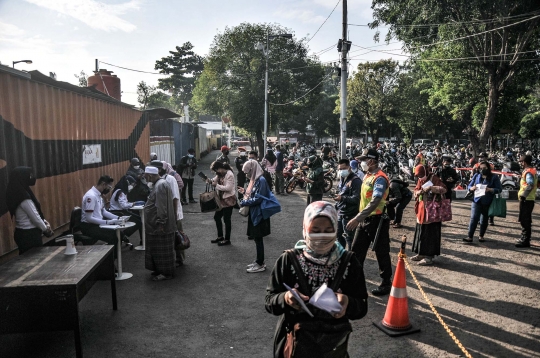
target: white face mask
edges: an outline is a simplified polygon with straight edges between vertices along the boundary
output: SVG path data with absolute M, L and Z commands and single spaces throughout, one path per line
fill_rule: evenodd
M 309 249 L 320 255 L 325 254 L 331 250 L 336 240 L 337 232 L 331 233 L 306 233 L 306 243 Z
M 193 158 L 195 156 L 191 154 L 186 155 L 190 158 Z
M 363 171 L 368 171 L 369 169 L 369 167 L 366 161 L 362 161 L 361 163 L 361 167 Z
M 133 188 L 133 185 L 128 185 L 128 192 L 131 192 Z
M 133 167 L 134 169 L 138 169 L 141 167 L 138 165 Z
M 150 182 L 148 182 L 147 185 L 149 189 L 152 189 L 154 187 L 154 183 Z
M 340 174 L 341 177 L 346 178 L 349 174 L 349 170 L 345 169 L 344 170 L 340 170 L 339 174 Z

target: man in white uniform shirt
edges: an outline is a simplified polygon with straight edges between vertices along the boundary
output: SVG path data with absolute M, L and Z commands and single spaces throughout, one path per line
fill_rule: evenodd
M 113 178 L 107 175 L 104 175 L 99 178 L 97 185 L 92 187 L 84 196 L 82 202 L 82 206 L 81 223 L 80 227 L 83 234 L 92 238 L 96 241 L 99 240 L 106 242 L 108 244 L 116 246 L 117 240 L 115 230 L 105 229 L 99 227 L 104 224 L 114 225 L 119 223 L 119 217 L 111 213 L 106 210 L 102 196 L 108 194 L 112 189 Z M 113 252 L 116 254 L 116 250 Z

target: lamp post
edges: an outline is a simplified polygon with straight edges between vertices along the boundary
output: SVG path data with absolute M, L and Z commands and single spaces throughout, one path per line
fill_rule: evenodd
M 13 61 L 12 64 L 13 69 L 15 65 L 15 64 L 20 63 L 32 64 L 33 63 L 32 60 L 22 60 L 18 61 Z
M 293 35 L 291 34 L 287 34 L 269 35 L 267 30 L 266 39 L 266 47 L 260 42 L 255 45 L 255 49 L 261 50 L 264 54 L 266 63 L 265 72 L 265 94 L 264 117 L 263 140 L 264 140 L 263 151 L 265 151 L 261 154 L 263 158 L 266 153 L 267 147 L 267 136 L 268 114 L 268 69 L 269 47 L 269 40 L 280 37 L 284 38 L 291 39 Z

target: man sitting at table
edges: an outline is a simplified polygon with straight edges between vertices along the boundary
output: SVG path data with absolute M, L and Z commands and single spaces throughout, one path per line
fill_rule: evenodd
M 107 175 L 104 175 L 99 178 L 97 185 L 92 187 L 84 196 L 82 202 L 82 206 L 81 223 L 80 227 L 83 234 L 94 239 L 94 244 L 98 239 L 107 243 L 107 244 L 114 245 L 116 249 L 117 239 L 115 230 L 100 228 L 100 225 L 115 225 L 119 223 L 120 217 L 109 212 L 105 208 L 102 196 L 108 194 L 111 190 L 114 179 Z M 114 252 L 116 256 L 116 250 Z

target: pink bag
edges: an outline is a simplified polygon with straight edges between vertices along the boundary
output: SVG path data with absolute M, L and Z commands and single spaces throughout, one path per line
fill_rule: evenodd
M 440 212 L 441 220 L 442 222 L 451 221 L 452 219 L 452 212 L 450 199 L 441 199 Z
M 426 200 L 425 204 L 426 216 L 426 223 L 442 222 L 441 221 L 441 201 L 436 200 L 436 195 L 433 195 L 433 199 L 431 200 Z

